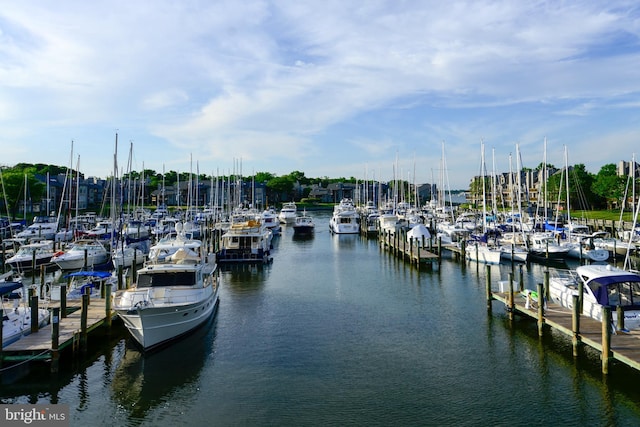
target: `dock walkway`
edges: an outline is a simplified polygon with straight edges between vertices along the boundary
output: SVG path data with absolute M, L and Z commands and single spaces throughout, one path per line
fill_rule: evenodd
M 395 233 L 387 232 L 378 232 L 379 241 L 381 246 L 402 259 L 409 260 L 412 264 L 419 265 L 439 260 L 439 256 L 431 251 L 425 245 L 429 240 L 424 238 L 422 242 L 412 238 L 411 241 L 407 241 L 406 233 L 398 231 Z
M 68 308 L 78 308 L 64 317 L 60 316 L 58 326 L 58 345 L 56 350 L 53 345 L 54 328 L 52 322 L 35 332 L 25 336 L 4 348 L 0 352 L 0 361 L 17 362 L 27 360 L 50 360 L 55 352 L 71 347 L 74 351 L 81 347 L 82 339 L 86 340 L 86 335 L 113 319 L 116 315 L 112 309 L 107 315 L 107 303 L 105 298 L 91 298 L 86 311 L 86 326 L 83 331 L 83 310 L 78 306 L 68 306 Z
M 603 362 L 603 370 L 606 374 L 608 370 L 608 360 L 612 358 L 636 370 L 640 370 L 640 331 L 613 331 L 613 322 L 609 328 L 603 328 L 602 322 L 580 314 L 578 322 L 578 330 L 574 332 L 574 314 L 572 310 L 551 302 L 547 302 L 543 310 L 543 324 L 548 326 L 572 339 L 574 344 L 574 355 L 577 355 L 577 346 L 586 345 L 601 353 Z M 513 312 L 541 321 L 539 320 L 540 314 L 537 304 L 529 308 L 526 307 L 525 298 L 521 297 L 519 292 L 514 292 Z M 510 292 L 492 292 L 491 298 L 504 303 L 506 307 L 510 308 Z M 611 341 L 607 344 L 606 339 Z

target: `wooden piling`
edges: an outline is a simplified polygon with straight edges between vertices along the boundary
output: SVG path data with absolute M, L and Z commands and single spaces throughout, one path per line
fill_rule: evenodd
M 624 312 L 622 306 L 617 304 L 616 308 L 617 320 L 617 330 L 620 331 L 624 330 L 625 328 Z
M 548 300 L 550 297 L 550 282 L 549 280 L 550 274 L 548 269 L 545 269 L 544 274 L 544 294 L 538 296 L 543 300 Z
M 493 299 L 491 287 L 491 267 L 488 263 L 485 268 L 486 268 L 485 282 L 486 292 L 487 310 L 490 312 L 492 309 L 492 299 Z
M 89 287 L 85 288 L 85 292 L 82 296 L 81 320 L 80 341 L 80 345 L 81 351 L 86 352 L 87 350 L 87 333 L 88 335 L 87 326 L 87 320 L 89 304 Z
M 106 283 L 105 286 L 105 306 L 106 322 L 107 328 L 111 328 L 112 324 L 111 311 L 111 304 L 112 284 L 110 283 Z
M 602 315 L 602 352 L 601 356 L 602 362 L 602 374 L 609 374 L 610 343 L 611 345 L 611 308 L 608 306 L 603 306 Z
M 54 306 L 52 313 L 51 319 L 52 329 L 52 333 L 51 340 L 52 338 L 51 351 L 51 372 L 54 373 L 58 372 L 59 362 L 59 336 L 60 308 Z
M 580 341 L 580 323 L 579 300 L 579 295 L 572 295 L 573 302 L 572 313 L 572 329 L 573 334 L 572 336 L 573 354 L 574 358 L 578 356 Z
M 31 303 L 31 333 L 35 333 L 38 331 L 39 327 L 39 323 L 38 300 L 38 295 L 34 295 L 30 297 Z
M 61 284 L 60 285 L 60 313 L 62 318 L 66 318 L 67 316 L 67 299 L 66 301 L 67 293 L 67 285 L 63 283 Z
M 537 286 L 538 298 L 538 334 L 541 338 L 543 336 L 544 318 L 544 305 L 545 298 L 543 294 L 543 284 L 539 282 Z
M 584 285 L 582 280 L 578 280 L 578 310 L 579 314 L 583 314 L 583 307 L 584 289 Z
M 515 304 L 514 293 L 513 274 L 509 272 L 508 276 L 509 286 L 509 319 L 512 320 L 514 319 L 514 313 L 515 309 L 514 308 Z
M 521 265 L 519 265 L 519 277 L 520 291 L 524 291 L 525 287 L 524 286 L 524 281 L 523 266 Z M 512 259 L 513 261 L 513 256 Z

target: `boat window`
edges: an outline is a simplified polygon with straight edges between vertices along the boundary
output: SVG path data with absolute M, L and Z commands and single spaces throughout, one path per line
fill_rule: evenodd
M 630 283 L 631 287 L 631 291 L 632 303 L 635 304 L 640 304 L 640 282 L 632 282 Z
M 617 285 L 613 285 L 615 286 L 610 286 L 608 289 L 608 304 L 612 306 L 615 306 L 620 305 L 620 293 Z
M 611 306 L 615 306 L 619 305 L 624 306 L 630 306 L 636 304 L 640 304 L 640 282 L 631 282 L 630 281 L 613 284 L 608 287 L 608 304 Z
M 168 273 L 138 274 L 137 288 L 148 287 L 171 286 L 192 286 L 195 282 L 195 272 L 172 272 Z

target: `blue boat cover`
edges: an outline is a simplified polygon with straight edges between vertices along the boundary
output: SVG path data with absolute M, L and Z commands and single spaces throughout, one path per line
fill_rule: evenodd
M 0 295 L 3 295 L 8 294 L 17 289 L 18 289 L 22 288 L 22 284 L 23 283 L 10 281 L 11 282 L 6 282 L 0 283 Z
M 75 277 L 94 277 L 102 279 L 107 278 L 111 276 L 111 273 L 107 271 L 80 271 L 76 272 L 70 273 L 64 276 L 64 278 Z
M 640 284 L 640 276 L 633 274 L 621 274 L 623 275 L 604 276 L 595 278 L 588 282 L 588 286 L 592 289 L 599 304 L 604 305 L 608 305 L 608 287 L 620 283 L 628 282 Z

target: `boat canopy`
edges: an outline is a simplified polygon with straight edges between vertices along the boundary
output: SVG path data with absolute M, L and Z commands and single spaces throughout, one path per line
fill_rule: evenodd
M 6 282 L 0 283 L 0 295 L 2 295 L 9 294 L 15 290 L 20 289 L 23 287 L 22 283 L 20 282 L 16 282 L 10 281 L 12 282 Z
M 64 278 L 81 277 L 93 277 L 101 279 L 108 278 L 112 276 L 111 272 L 105 271 L 80 271 L 76 272 L 70 273 L 64 276 Z
M 613 306 L 621 305 L 623 306 L 640 305 L 640 276 L 633 274 L 621 274 L 621 275 L 597 277 L 589 281 L 587 284 L 592 290 L 595 297 L 599 304 Z

